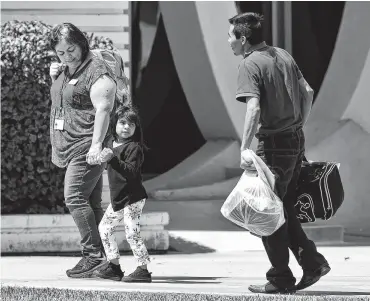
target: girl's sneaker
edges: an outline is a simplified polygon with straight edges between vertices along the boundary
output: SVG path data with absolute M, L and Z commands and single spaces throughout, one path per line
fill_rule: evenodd
M 152 282 L 151 274 L 146 268 L 145 270 L 139 267 L 137 267 L 135 271 L 129 275 L 125 277 L 122 278 L 123 283 L 124 282 L 128 282 L 132 283 L 136 282 L 143 283 L 143 282 L 148 283 Z
M 93 272 L 93 276 L 99 277 L 100 278 L 113 280 L 117 281 L 121 281 L 121 280 L 124 275 L 124 274 L 121 269 L 120 265 L 116 265 L 111 263 L 112 262 L 108 262 L 101 267 Z

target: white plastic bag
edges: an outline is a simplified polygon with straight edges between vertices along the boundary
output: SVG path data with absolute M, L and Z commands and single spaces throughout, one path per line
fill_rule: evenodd
M 246 150 L 252 158 L 257 171 L 257 175 L 252 173 L 244 172 L 239 181 L 222 206 L 221 211 L 223 216 L 236 224 L 248 230 L 254 234 L 260 236 L 268 236 L 272 234 L 282 226 L 285 222 L 283 204 L 277 195 L 272 191 L 275 184 L 275 179 L 273 174 L 260 157 L 250 150 Z

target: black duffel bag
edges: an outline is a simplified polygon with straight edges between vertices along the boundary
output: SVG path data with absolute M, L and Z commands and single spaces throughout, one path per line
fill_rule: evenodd
M 304 158 L 300 175 L 298 180 L 297 189 L 297 200 L 295 206 L 297 216 L 301 223 L 313 222 L 317 219 L 327 220 L 334 216 L 334 215 L 342 204 L 344 199 L 344 192 L 339 170 L 339 164 L 332 162 L 309 162 Z

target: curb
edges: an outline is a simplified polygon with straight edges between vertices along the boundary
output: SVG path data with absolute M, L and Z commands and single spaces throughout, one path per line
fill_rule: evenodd
M 27 215 L 3 215 L 1 219 L 1 237 L 2 235 L 1 253 L 26 253 L 49 252 L 80 252 L 80 234 L 70 214 L 59 215 L 55 214 L 46 215 L 32 214 Z M 164 228 L 169 224 L 169 216 L 167 212 L 154 212 L 150 213 L 143 213 L 141 221 L 141 233 L 148 250 L 154 250 L 167 251 L 169 247 L 169 237 L 168 230 Z M 129 251 L 131 250 L 126 238 L 124 226 L 120 225 L 116 230 L 118 246 L 120 251 Z
M 38 301 L 42 301 L 46 300 L 50 301 L 56 299 L 50 299 L 51 295 L 55 296 L 59 294 L 63 298 L 57 300 L 72 300 L 76 301 L 85 300 L 95 300 L 104 301 L 108 300 L 133 301 L 143 301 L 147 300 L 158 301 L 204 301 L 265 301 L 290 301 L 296 300 L 309 301 L 313 300 L 318 301 L 334 301 L 361 300 L 366 301 L 370 300 L 368 296 L 364 295 L 355 296 L 347 295 L 314 295 L 301 292 L 291 295 L 269 295 L 248 293 L 244 294 L 216 293 L 209 292 L 199 293 L 187 293 L 172 291 L 162 292 L 151 290 L 129 290 L 111 291 L 105 290 L 95 291 L 80 289 L 41 288 L 31 287 L 2 285 L 1 290 L 2 300 L 7 301 L 20 300 L 22 296 L 25 301 L 34 299 L 24 299 L 25 294 L 29 297 L 36 296 Z

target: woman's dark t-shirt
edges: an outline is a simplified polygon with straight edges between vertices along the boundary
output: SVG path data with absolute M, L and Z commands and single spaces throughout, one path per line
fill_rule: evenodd
M 60 74 L 56 81 L 51 85 L 51 98 L 52 102 L 50 116 L 50 134 L 52 149 L 52 162 L 59 167 L 63 168 L 67 166 L 72 157 L 80 155 L 87 154 L 92 142 L 96 109 L 93 106 L 90 96 L 90 88 L 96 82 L 98 78 L 105 74 L 110 76 L 104 62 L 90 53 L 74 75 L 69 78 L 66 70 Z M 54 129 L 55 120 L 60 118 L 64 120 L 64 130 Z

